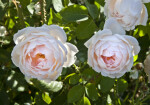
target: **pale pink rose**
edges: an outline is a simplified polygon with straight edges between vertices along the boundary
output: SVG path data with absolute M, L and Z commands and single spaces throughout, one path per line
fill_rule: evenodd
M 148 2 L 148 0 L 143 0 L 143 2 L 140 0 L 105 0 L 106 3 L 104 9 L 104 14 L 105 14 L 107 18 L 112 18 L 112 17 L 116 19 L 123 28 L 128 31 L 134 29 L 136 25 L 146 25 L 148 18 L 148 16 L 147 9 L 143 3 L 144 2 Z
M 107 76 L 113 78 L 118 78 L 124 75 L 127 71 L 131 70 L 131 68 L 133 64 L 133 56 L 138 54 L 140 50 L 140 48 L 138 42 L 134 37 L 126 35 L 113 34 L 111 30 L 109 29 L 105 29 L 101 31 L 99 31 L 91 38 L 85 43 L 85 45 L 88 49 L 88 64 L 97 72 L 102 72 L 100 73 L 104 76 Z
M 62 30 L 59 26 L 53 25 L 50 26 L 44 25 L 41 27 L 28 27 L 21 30 L 17 32 L 14 36 L 14 41 L 16 45 L 13 50 L 11 56 L 12 56 L 12 60 L 15 65 L 20 68 L 21 72 L 28 78 L 36 78 L 40 80 L 44 80 L 49 82 L 53 80 L 56 80 L 61 73 L 62 72 L 62 68 L 65 67 L 71 66 L 75 61 L 76 59 L 75 55 L 78 51 L 76 47 L 70 43 L 66 42 L 67 38 L 65 33 L 63 29 Z

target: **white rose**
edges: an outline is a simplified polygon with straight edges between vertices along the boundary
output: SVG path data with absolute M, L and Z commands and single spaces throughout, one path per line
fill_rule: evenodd
M 116 19 L 123 28 L 128 31 L 134 29 L 136 25 L 146 25 L 148 18 L 147 8 L 145 6 L 142 2 L 141 0 L 105 0 L 106 3 L 104 9 L 104 14 L 105 14 L 107 18 L 112 18 L 112 17 Z
M 125 35 L 113 34 L 111 30 L 109 29 L 105 29 L 101 31 L 99 31 L 91 38 L 85 43 L 85 45 L 88 49 L 88 64 L 97 72 L 102 72 L 100 73 L 104 76 L 107 76 L 113 78 L 118 78 L 124 75 L 127 71 L 131 70 L 131 68 L 133 64 L 133 55 L 137 55 L 139 53 L 140 49 L 138 42 L 134 37 Z
M 148 81 L 150 84 L 150 53 L 146 58 L 144 62 L 144 70 L 145 72 L 148 76 Z
M 28 78 L 36 78 L 40 80 L 44 80 L 49 82 L 53 80 L 56 80 L 61 73 L 62 71 L 62 67 L 67 67 L 71 65 L 75 62 L 76 59 L 75 55 L 78 51 L 76 47 L 70 43 L 66 42 L 67 38 L 65 33 L 63 29 L 62 30 L 59 26 L 53 25 L 50 26 L 44 25 L 41 27 L 28 27 L 23 29 L 19 31 L 14 36 L 14 41 L 16 45 L 13 50 L 11 56 L 12 56 L 12 60 L 15 65 L 20 68 L 21 72 Z

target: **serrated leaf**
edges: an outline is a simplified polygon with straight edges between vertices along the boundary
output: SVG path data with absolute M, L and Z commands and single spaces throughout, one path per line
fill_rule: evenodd
M 53 5 L 55 10 L 58 12 L 60 12 L 64 7 L 62 3 L 62 0 L 52 0 Z
M 86 86 L 86 93 L 89 98 L 93 101 L 96 101 L 98 98 L 98 92 L 94 84 L 90 83 L 89 82 Z
M 127 81 L 123 79 L 119 79 L 117 82 L 117 89 L 119 93 L 123 92 L 127 89 L 128 85 L 128 82 Z
M 72 5 L 70 6 L 69 6 L 65 8 L 61 11 L 60 12 L 61 17 L 62 16 L 65 21 L 70 22 L 77 22 L 75 21 L 80 20 L 88 17 L 88 11 L 86 7 L 85 6 L 77 5 Z
M 110 90 L 113 86 L 115 82 L 115 79 L 107 77 L 102 77 L 101 82 L 100 80 L 101 91 L 104 93 L 110 91 Z
M 76 30 L 76 35 L 78 39 L 84 39 L 89 38 L 94 34 L 94 30 L 95 32 L 97 27 L 93 20 L 86 20 L 88 21 L 81 22 L 78 26 Z
M 88 98 L 87 97 L 83 97 L 78 103 L 77 105 L 91 105 L 91 104 Z
M 79 100 L 80 98 L 81 100 L 81 98 L 84 94 L 84 87 L 81 85 L 77 85 L 73 87 L 69 90 L 67 98 L 68 98 L 68 103 L 73 103 Z
M 49 83 L 48 83 L 44 81 L 35 79 L 32 79 L 29 81 L 33 82 L 34 86 L 38 88 L 43 91 L 52 92 L 56 92 L 60 90 L 63 86 L 63 83 L 61 82 L 56 81 L 52 81 Z
M 80 76 L 78 74 L 74 74 L 74 75 L 70 77 L 69 82 L 69 84 L 77 84 L 79 82 Z

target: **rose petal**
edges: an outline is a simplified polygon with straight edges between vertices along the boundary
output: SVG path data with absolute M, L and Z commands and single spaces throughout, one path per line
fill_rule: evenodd
M 140 24 L 142 25 L 146 25 L 147 24 L 148 16 L 147 9 L 143 3 L 143 8 L 141 13 Z
M 41 26 L 50 30 L 49 31 L 50 35 L 51 35 L 57 39 L 63 41 L 61 42 L 66 42 L 67 39 L 65 31 L 63 29 L 56 25 L 52 25 L 48 26 L 46 25 Z
M 137 55 L 139 53 L 140 49 L 139 43 L 138 43 L 137 39 L 131 36 L 123 35 L 123 36 L 131 45 L 133 49 L 133 55 Z
M 116 20 L 115 18 L 110 18 L 106 20 L 104 25 L 104 29 L 110 29 L 112 32 L 112 34 L 116 34 L 125 35 L 125 31 L 122 27 Z
M 66 47 L 68 52 L 67 55 L 67 61 L 65 62 L 64 63 L 63 67 L 68 67 L 75 63 L 76 58 L 75 55 L 78 51 L 77 47 L 70 43 L 66 43 L 65 46 Z

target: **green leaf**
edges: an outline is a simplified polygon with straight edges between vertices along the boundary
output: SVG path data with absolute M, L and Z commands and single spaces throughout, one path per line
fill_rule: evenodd
M 80 76 L 78 74 L 74 74 L 74 75 L 70 77 L 69 82 L 69 84 L 77 84 L 79 82 Z
M 9 98 L 6 92 L 4 91 L 0 91 L 0 104 L 3 105 L 9 105 Z
M 78 20 L 85 19 L 83 18 L 88 18 L 88 11 L 86 7 L 85 6 L 77 5 L 73 5 L 69 6 L 65 8 L 61 11 L 60 12 L 61 17 L 62 16 L 65 21 L 70 22 L 76 22 Z
M 6 86 L 17 92 L 25 92 L 23 91 L 27 90 L 28 86 L 26 80 L 24 79 L 24 75 L 21 73 L 16 72 L 13 70 L 11 70 L 8 74 L 6 85 L 8 85 Z
M 76 35 L 78 39 L 84 39 L 89 38 L 93 35 L 95 30 L 96 30 L 97 27 L 93 20 L 86 20 L 88 21 L 81 22 L 78 26 L 76 30 Z
M 93 4 L 91 4 L 86 1 L 85 2 L 85 3 L 90 15 L 91 15 L 93 19 L 96 19 L 98 16 L 100 12 L 97 6 Z
M 86 69 L 82 72 L 82 74 L 83 78 L 87 79 L 87 80 L 92 78 L 96 76 L 97 73 L 92 69 L 90 68 Z
M 40 92 L 38 93 L 37 91 L 35 94 L 35 99 L 36 105 L 49 105 L 43 100 L 42 93 Z
M 135 63 L 138 58 L 138 55 L 135 55 L 134 57 L 134 61 Z
M 96 101 L 98 98 L 98 92 L 94 84 L 92 83 L 88 83 L 86 86 L 86 93 L 89 98 L 93 101 Z
M 0 20 L 3 18 L 6 12 L 6 4 L 8 3 L 4 3 L 0 0 Z
M 49 93 L 46 92 L 42 94 L 42 97 L 44 101 L 48 104 L 50 104 L 52 101 L 50 97 L 49 98 Z
M 66 8 L 70 2 L 70 0 L 63 0 L 63 3 Z
M 88 98 L 87 97 L 83 97 L 78 103 L 77 105 L 91 105 L 91 104 Z
M 81 100 L 81 98 L 84 94 L 84 87 L 81 85 L 77 85 L 73 87 L 69 90 L 67 98 L 68 98 L 68 103 L 73 103 L 79 100 L 80 98 Z
M 119 79 L 117 82 L 117 89 L 119 93 L 123 92 L 127 89 L 128 85 L 128 82 L 127 81 L 123 79 Z
M 101 91 L 104 93 L 110 91 L 110 90 L 113 86 L 115 82 L 115 79 L 114 79 L 107 77 L 102 77 L 101 82 L 100 80 Z
M 4 62 L 2 63 L 7 62 L 9 62 L 11 57 L 10 54 L 11 56 L 10 52 L 9 52 L 5 49 L 0 48 L 0 57 L 1 61 L 0 62 Z
M 58 12 L 60 12 L 64 7 L 62 3 L 62 0 L 52 0 L 53 5 L 55 10 Z
M 105 0 L 94 0 L 97 2 L 102 6 L 106 5 L 105 4 Z
M 26 9 L 28 7 L 26 6 L 30 4 L 30 0 L 18 0 L 23 8 Z
M 60 90 L 63 86 L 63 83 L 61 82 L 56 81 L 52 81 L 49 83 L 48 83 L 44 81 L 35 79 L 32 79 L 29 81 L 33 82 L 34 86 L 38 88 L 43 91 L 52 92 L 56 92 Z
M 53 23 L 58 24 L 62 22 L 61 20 L 62 18 L 58 12 L 57 14 L 52 10 L 54 9 L 50 8 L 50 17 L 48 21 L 48 25 L 55 24 Z

